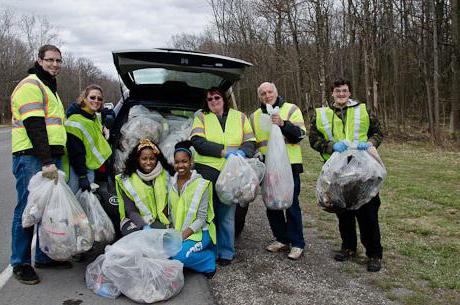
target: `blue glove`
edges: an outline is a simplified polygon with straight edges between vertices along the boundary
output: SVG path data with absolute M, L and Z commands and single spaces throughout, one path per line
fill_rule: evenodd
M 143 230 L 152 230 L 153 228 L 149 225 L 147 224 L 143 226 Z
M 341 142 L 336 142 L 338 143 L 333 144 L 333 151 L 336 152 L 343 152 L 347 150 L 348 149 L 348 145 L 343 141 L 339 141 Z
M 225 157 L 227 160 L 230 156 L 234 155 L 236 156 L 240 156 L 244 158 L 246 157 L 246 156 L 245 152 L 239 149 L 238 150 L 232 151 L 227 153 Z
M 357 149 L 360 150 L 367 150 L 370 146 L 370 144 L 366 142 L 360 142 L 359 144 L 358 142 Z

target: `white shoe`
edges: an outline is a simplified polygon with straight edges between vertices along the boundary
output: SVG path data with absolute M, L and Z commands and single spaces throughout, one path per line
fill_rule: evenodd
M 296 247 L 292 247 L 290 253 L 288 254 L 288 258 L 292 260 L 298 260 L 302 255 L 304 250 L 301 248 Z
M 276 252 L 285 251 L 289 250 L 289 246 L 280 242 L 276 241 L 274 241 L 274 242 L 267 246 L 266 249 L 267 251 L 272 252 Z

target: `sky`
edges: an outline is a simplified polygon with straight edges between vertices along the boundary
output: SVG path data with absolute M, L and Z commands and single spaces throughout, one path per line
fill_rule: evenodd
M 212 12 L 206 0 L 61 0 L 0 0 L 0 9 L 7 8 L 12 9 L 16 15 L 33 15 L 45 17 L 56 29 L 63 44 L 58 45 L 63 53 L 70 52 L 76 57 L 85 57 L 91 59 L 97 67 L 105 73 L 115 77 L 116 71 L 113 65 L 112 50 L 145 49 L 163 47 L 168 47 L 173 35 L 182 33 L 197 34 L 204 32 L 211 22 L 212 18 Z

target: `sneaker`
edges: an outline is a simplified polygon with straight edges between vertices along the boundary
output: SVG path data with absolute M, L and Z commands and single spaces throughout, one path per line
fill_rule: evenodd
M 21 265 L 17 265 L 13 267 L 13 274 L 16 279 L 21 283 L 29 285 L 34 285 L 39 283 L 40 281 L 38 276 L 33 267 L 29 265 L 25 264 Z
M 227 266 L 231 264 L 232 260 L 220 258 L 217 261 L 217 263 L 221 266 Z
M 267 251 L 272 252 L 278 252 L 285 251 L 289 250 L 289 246 L 280 242 L 276 241 L 274 241 L 274 242 L 267 246 L 266 249 Z
M 304 249 L 296 247 L 292 247 L 289 254 L 288 253 L 288 258 L 292 260 L 297 260 L 302 256 Z
M 216 272 L 217 271 L 212 271 L 214 272 L 206 272 L 202 274 L 208 279 L 212 279 L 214 276 Z
M 356 251 L 354 251 L 350 249 L 344 249 L 342 250 L 334 256 L 334 259 L 337 261 L 342 262 L 350 259 L 354 257 L 356 257 Z
M 381 267 L 381 259 L 379 258 L 369 258 L 369 260 L 367 264 L 367 271 L 370 272 L 376 272 L 380 271 Z
M 56 261 L 55 260 L 45 263 L 35 262 L 35 268 L 40 269 L 68 269 L 72 268 L 73 264 L 69 261 Z

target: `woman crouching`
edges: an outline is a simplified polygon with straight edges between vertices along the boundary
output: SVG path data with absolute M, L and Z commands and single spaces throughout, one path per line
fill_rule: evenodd
M 182 234 L 183 242 L 181 251 L 172 258 L 181 261 L 185 267 L 205 274 L 206 277 L 210 278 L 214 275 L 216 268 L 216 256 L 213 248 L 216 243 L 216 229 L 213 221 L 214 217 L 214 213 L 212 201 L 212 185 L 210 181 L 204 179 L 194 170 L 192 170 L 192 153 L 190 150 L 191 142 L 185 141 L 176 144 L 174 155 L 174 168 L 176 173 L 170 182 L 169 189 L 169 196 L 168 205 L 169 217 L 175 230 Z

